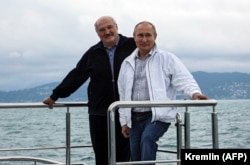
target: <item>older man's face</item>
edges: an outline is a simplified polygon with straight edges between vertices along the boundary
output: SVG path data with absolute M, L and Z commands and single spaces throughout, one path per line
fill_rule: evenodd
M 118 30 L 117 26 L 112 20 L 107 18 L 103 18 L 97 22 L 96 29 L 98 35 L 102 42 L 103 42 L 104 46 L 109 47 L 109 48 L 114 46 L 118 38 Z
M 139 25 L 138 25 L 135 31 L 134 38 L 135 41 L 137 46 L 139 49 L 140 54 L 143 56 L 147 55 L 154 46 L 155 44 L 156 35 L 154 33 L 153 29 L 151 25 L 146 23 L 144 23 Z

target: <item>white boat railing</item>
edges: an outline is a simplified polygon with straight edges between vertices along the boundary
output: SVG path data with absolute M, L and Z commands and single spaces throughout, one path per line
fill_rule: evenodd
M 71 134 L 70 119 L 70 107 L 87 107 L 87 103 L 85 102 L 59 102 L 55 104 L 54 105 L 55 108 L 67 108 L 66 115 L 66 145 L 61 147 L 48 147 L 28 148 L 20 148 L 4 149 L 0 149 L 0 152 L 9 151 L 16 151 L 33 150 L 37 150 L 58 149 L 65 149 L 66 154 L 66 158 L 65 163 L 64 163 L 57 161 L 46 159 L 34 157 L 22 156 L 12 156 L 0 157 L 0 161 L 25 161 L 34 162 L 34 165 L 36 165 L 37 162 L 45 164 L 64 165 L 87 165 L 84 163 L 71 163 L 71 148 L 72 148 L 93 147 L 91 146 L 71 146 L 70 139 Z M 0 110 L 2 109 L 15 108 L 48 108 L 46 104 L 40 103 L 0 103 Z
M 160 163 L 168 163 L 175 162 L 179 165 L 181 161 L 180 158 L 180 152 L 183 147 L 182 144 L 182 131 L 181 127 L 183 126 L 185 130 L 184 134 L 185 144 L 184 148 L 190 148 L 190 118 L 188 110 L 188 107 L 201 106 L 211 106 L 213 110 L 212 111 L 212 134 L 213 148 L 219 148 L 218 141 L 218 133 L 217 114 L 215 108 L 217 101 L 215 100 L 176 100 L 174 101 L 154 101 L 156 102 L 148 101 L 140 101 L 126 102 L 118 101 L 111 104 L 108 110 L 108 114 L 109 150 L 109 164 L 112 165 L 137 164 Z M 115 126 L 114 118 L 115 112 L 118 108 L 141 107 L 172 107 L 186 107 L 185 116 L 185 123 L 183 124 L 179 113 L 177 113 L 176 119 L 177 141 L 177 149 L 175 153 L 177 154 L 177 160 L 164 160 L 152 161 L 130 162 L 116 162 L 115 155 Z M 66 145 L 61 147 L 50 147 L 28 148 L 19 148 L 1 149 L 0 147 L 0 152 L 9 151 L 34 150 L 60 149 L 65 149 L 66 154 L 65 163 L 60 162 L 52 160 L 34 157 L 22 156 L 12 156 L 0 157 L 0 161 L 32 161 L 36 165 L 37 162 L 45 164 L 70 165 L 87 165 L 84 163 L 79 164 L 71 162 L 71 148 L 93 147 L 91 146 L 71 146 L 71 142 L 70 135 L 71 137 L 70 120 L 70 107 L 87 107 L 87 102 L 58 102 L 53 106 L 56 108 L 62 107 L 66 108 Z M 42 103 L 0 103 L 0 109 L 17 108 L 47 108 L 47 106 Z
M 212 136 L 213 148 L 219 148 L 218 139 L 218 125 L 217 114 L 215 110 L 215 106 L 217 105 L 217 101 L 215 100 L 173 100 L 171 101 L 118 101 L 113 103 L 109 106 L 108 113 L 108 121 L 109 135 L 109 164 L 111 165 L 115 165 L 138 164 L 161 163 L 168 163 L 175 162 L 179 165 L 180 165 L 181 161 L 181 157 L 182 141 L 182 129 L 180 129 L 180 126 L 184 126 L 185 132 L 185 144 L 184 148 L 189 149 L 190 147 L 190 118 L 188 110 L 188 107 L 194 107 L 211 106 L 212 108 Z M 136 107 L 184 107 L 186 108 L 185 115 L 185 124 L 180 123 L 182 122 L 179 114 L 177 113 L 176 127 L 177 129 L 177 147 L 176 151 L 177 155 L 177 159 L 175 160 L 165 160 L 147 161 L 125 162 L 116 162 L 116 155 L 115 128 L 115 111 L 119 109 L 120 108 L 134 108 Z
M 46 159 L 35 157 L 19 156 L 8 156 L 4 157 L 0 157 L 0 161 L 19 161 L 34 162 L 34 164 L 39 163 L 47 164 L 52 165 L 64 165 L 66 164 L 58 161 L 57 161 Z M 87 164 L 72 163 L 74 164 L 70 164 L 73 165 L 85 165 Z

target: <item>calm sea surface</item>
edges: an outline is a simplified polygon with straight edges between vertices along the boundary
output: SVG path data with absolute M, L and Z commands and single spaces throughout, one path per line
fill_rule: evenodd
M 26 148 L 49 147 L 61 147 L 65 146 L 65 118 L 66 108 L 54 108 L 53 110 L 42 108 L 34 108 L 32 109 L 0 109 L 0 149 L 15 148 Z M 218 100 L 216 111 L 218 115 L 219 139 L 219 148 L 245 148 L 250 149 L 250 100 Z M 212 108 L 210 107 L 194 107 L 196 108 L 189 108 L 191 124 L 191 148 L 212 148 L 211 116 Z M 71 146 L 89 146 L 91 144 L 88 126 L 88 118 L 87 109 L 77 108 L 71 108 Z M 65 149 L 58 149 L 56 150 L 15 151 L 0 151 L 0 157 L 5 156 L 26 156 L 39 157 L 65 162 Z M 83 162 L 89 165 L 94 165 L 94 154 L 92 148 L 73 148 L 71 151 L 71 163 L 81 163 Z M 166 134 L 159 140 L 159 149 L 174 151 L 176 150 L 176 129 L 173 123 Z M 158 153 L 158 159 L 176 159 L 176 155 L 174 154 Z M 20 162 L 0 162 L 1 165 L 24 165 L 32 164 L 34 163 Z M 179 111 L 183 119 L 183 116 L 184 109 L 179 108 Z

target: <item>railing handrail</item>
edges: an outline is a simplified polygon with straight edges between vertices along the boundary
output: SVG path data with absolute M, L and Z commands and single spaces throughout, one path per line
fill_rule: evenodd
M 28 150 L 26 151 L 31 150 L 43 150 L 58 149 L 64 149 L 67 147 L 65 146 L 54 146 L 50 147 L 41 147 L 25 148 L 7 148 L 9 149 L 5 148 L 3 148 L 1 149 L 0 147 L 0 152 L 5 151 L 23 151 Z M 89 148 L 93 146 L 91 145 L 87 145 L 81 146 L 83 145 L 78 145 L 76 146 L 72 146 L 69 148 Z
M 186 107 L 186 111 L 187 111 L 187 107 L 195 107 L 208 106 L 212 106 L 213 108 L 213 113 L 215 113 L 215 106 L 217 105 L 217 101 L 215 100 L 164 100 L 160 101 L 118 101 L 114 102 L 109 106 L 107 114 L 108 116 L 108 122 L 109 136 L 108 141 L 109 139 L 109 146 L 108 144 L 109 150 L 108 152 L 110 164 L 113 165 L 119 164 L 120 165 L 126 164 L 128 162 L 122 162 L 118 163 L 116 162 L 115 145 L 115 116 L 115 111 L 119 108 L 126 108 L 147 107 Z M 140 163 L 146 164 L 149 162 L 140 161 L 142 162 Z M 178 160 L 174 160 L 174 161 L 179 163 L 179 158 Z M 151 161 L 155 163 L 159 162 L 160 161 Z M 217 138 L 215 141 L 218 142 Z M 137 164 L 135 161 L 134 163 Z
M 134 101 L 131 103 L 131 101 L 118 101 L 114 102 L 109 106 L 111 107 L 118 106 L 118 103 L 120 108 L 125 107 L 129 106 L 127 105 L 130 104 L 132 104 L 132 106 L 144 106 L 149 107 L 154 106 L 159 107 L 168 105 L 167 106 L 183 107 L 188 106 L 214 106 L 218 103 L 217 102 L 216 100 L 173 100 L 171 101 Z M 40 102 L 35 102 L 33 103 L 0 103 L 0 109 L 3 108 L 45 108 L 48 106 Z M 54 105 L 54 107 L 66 107 L 70 106 L 71 107 L 76 107 L 87 106 L 87 102 L 56 102 Z
M 48 159 L 41 158 L 35 157 L 15 156 L 8 156 L 4 157 L 0 157 L 0 161 L 33 161 L 43 163 L 48 163 L 52 164 L 50 163 L 57 164 L 62 164 L 62 162 L 52 160 Z
M 188 107 L 205 106 L 213 106 L 217 105 L 217 101 L 215 100 L 165 100 L 161 101 L 118 101 L 114 102 L 109 106 L 108 111 L 111 111 L 115 109 L 116 108 L 120 108 L 145 107 L 183 107 L 190 106 Z
M 0 103 L 0 109 L 5 108 L 47 108 L 48 106 L 40 102 L 38 103 L 39 102 L 34 102 L 32 103 Z M 87 102 L 56 102 L 54 105 L 54 107 L 78 107 L 87 106 Z
M 48 159 L 41 158 L 35 157 L 19 156 L 7 156 L 5 157 L 0 157 L 0 162 L 3 161 L 32 161 L 37 163 L 37 162 L 45 164 L 56 165 L 64 165 L 66 164 L 61 162 Z M 73 165 L 87 165 L 83 163 L 73 163 L 75 164 L 70 164 Z

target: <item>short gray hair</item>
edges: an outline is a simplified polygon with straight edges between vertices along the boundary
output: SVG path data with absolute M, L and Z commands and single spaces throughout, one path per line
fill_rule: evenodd
M 137 24 L 136 24 L 134 29 L 133 36 L 135 36 L 136 30 L 139 25 L 144 24 L 148 24 L 152 26 L 153 32 L 156 37 L 157 34 L 155 26 L 150 22 L 148 21 L 142 21 L 140 22 Z
M 114 18 L 110 16 L 103 16 L 99 18 L 98 18 L 94 25 L 96 31 L 97 31 L 97 27 L 100 20 L 105 19 L 109 19 L 115 24 L 113 25 L 117 25 L 117 24 Z

